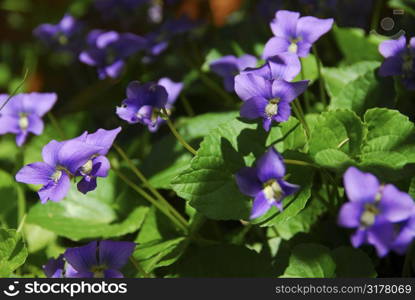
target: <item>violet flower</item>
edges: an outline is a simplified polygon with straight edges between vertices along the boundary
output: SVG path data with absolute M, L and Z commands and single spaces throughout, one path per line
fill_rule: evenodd
M 43 131 L 44 125 L 42 118 L 48 111 L 50 111 L 56 102 L 58 96 L 54 93 L 29 93 L 27 94 L 18 94 L 12 97 L 6 105 L 5 103 L 9 96 L 4 94 L 0 95 L 0 108 L 5 104 L 4 108 L 0 112 L 0 135 L 11 133 L 16 135 L 16 143 L 19 147 L 23 145 L 29 133 L 32 133 L 39 136 Z
M 137 52 L 145 48 L 146 42 L 144 38 L 131 33 L 120 33 L 113 31 L 105 32 L 101 30 L 93 30 L 88 35 L 87 40 L 89 47 L 88 49 L 80 53 L 79 57 L 80 61 L 86 64 L 97 68 L 99 78 L 104 79 L 108 77 L 113 78 L 118 78 L 124 68 L 126 59 Z
M 120 131 L 121 131 L 121 127 L 111 130 L 100 129 L 92 134 L 85 133 L 76 139 L 76 140 L 89 145 L 99 147 L 99 151 L 93 154 L 87 162 L 83 164 L 75 175 L 78 176 L 82 176 L 82 178 L 77 185 L 78 190 L 84 194 L 96 189 L 97 185 L 97 177 L 103 178 L 108 176 L 110 167 L 110 163 L 106 156 Z
M 241 72 L 243 74 L 251 74 L 259 76 L 264 78 L 267 80 L 282 80 L 291 81 L 300 73 L 301 69 L 301 63 L 297 55 L 290 53 L 285 53 L 268 58 L 264 65 L 257 68 L 248 68 Z
M 127 98 L 122 103 L 122 107 L 117 107 L 116 112 L 119 117 L 131 124 L 140 123 L 147 126 L 150 131 L 153 132 L 157 130 L 160 124 L 164 121 L 161 117 L 161 111 L 164 107 L 168 113 L 172 108 L 174 103 L 178 97 L 183 87 L 183 83 L 176 83 L 167 78 L 163 78 L 157 83 L 152 83 L 141 84 L 137 81 L 134 81 L 129 84 L 127 88 Z
M 257 60 L 254 56 L 246 54 L 238 58 L 238 57 L 231 55 L 224 56 L 218 59 L 211 62 L 210 65 L 210 69 L 215 73 L 222 77 L 224 82 L 225 89 L 229 92 L 234 92 L 234 77 L 239 73 L 247 68 L 254 68 L 257 64 Z
M 263 118 L 263 128 L 267 131 L 269 131 L 273 121 L 278 122 L 284 122 L 288 120 L 291 114 L 291 110 L 290 103 L 301 94 L 305 91 L 308 85 L 308 81 L 290 82 L 283 80 L 266 80 L 265 78 L 252 74 L 241 74 L 235 77 L 235 90 L 238 95 L 244 102 L 240 112 L 241 117 L 249 119 Z
M 65 277 L 70 278 L 123 278 L 124 276 L 119 270 L 127 263 L 135 248 L 135 243 L 131 242 L 113 241 L 105 240 L 100 242 L 94 241 L 82 247 L 68 248 L 64 254 L 67 264 Z
M 246 195 L 253 197 L 254 199 L 253 205 L 250 217 L 252 219 L 262 216 L 273 206 L 277 207 L 280 211 L 283 209 L 282 204 L 282 200 L 286 197 L 296 192 L 299 188 L 299 186 L 289 183 L 284 180 L 285 172 L 285 167 L 282 156 L 273 148 L 270 148 L 257 162 L 255 167 L 246 167 L 240 170 L 236 175 L 236 181 L 241 192 Z
M 66 14 L 59 23 L 55 24 L 42 24 L 37 27 L 33 30 L 33 34 L 43 42 L 46 44 L 59 50 L 68 50 L 78 54 L 82 45 L 81 35 L 83 28 L 83 24 L 70 15 Z
M 398 40 L 387 40 L 380 44 L 379 49 L 380 53 L 385 57 L 385 59 L 379 70 L 379 76 L 399 76 L 402 80 L 405 87 L 410 90 L 415 90 L 415 38 L 411 38 L 408 46 L 405 36 L 401 36 Z
M 415 216 L 415 204 L 411 197 L 407 194 L 398 190 L 395 186 L 391 184 L 381 185 L 376 177 L 369 173 L 363 173 L 354 167 L 350 167 L 346 172 L 344 176 L 344 184 L 346 193 L 350 201 L 343 205 L 340 211 L 338 221 L 341 226 L 349 228 L 358 228 L 351 238 L 351 242 L 354 247 L 358 247 L 365 243 L 373 245 L 376 249 L 379 256 L 383 258 L 390 250 L 395 249 L 401 252 L 406 248 L 412 239 L 410 235 L 414 225 L 410 219 Z
M 316 42 L 319 38 L 330 30 L 333 24 L 333 19 L 319 19 L 311 16 L 301 17 L 300 19 L 300 13 L 283 10 L 281 10 L 276 13 L 274 20 L 270 24 L 274 37 L 267 42 L 264 49 L 263 57 L 268 58 L 284 52 L 290 52 L 296 54 L 300 57 L 305 57 L 309 55 L 312 44 Z
M 42 267 L 45 274 L 48 278 L 63 278 L 64 272 L 64 268 L 65 262 L 63 258 L 63 255 L 61 255 L 56 259 L 51 259 Z
M 37 162 L 24 166 L 16 175 L 16 180 L 27 184 L 44 185 L 38 192 L 41 202 L 45 203 L 49 200 L 57 202 L 63 199 L 68 193 L 70 186 L 70 181 L 79 169 L 87 163 L 93 155 L 101 151 L 103 147 L 93 146 L 74 139 L 62 142 L 58 142 L 53 140 L 46 145 L 42 151 L 42 155 L 44 162 Z

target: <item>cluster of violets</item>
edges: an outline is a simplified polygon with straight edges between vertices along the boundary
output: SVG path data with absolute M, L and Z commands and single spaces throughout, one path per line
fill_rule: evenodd
M 241 117 L 248 119 L 263 119 L 263 129 L 269 131 L 273 122 L 281 123 L 287 121 L 291 114 L 291 103 L 308 88 L 308 81 L 304 80 L 295 82 L 291 81 L 301 72 L 301 63 L 299 57 L 305 57 L 309 55 L 312 46 L 318 39 L 332 28 L 333 19 L 321 19 L 309 16 L 301 17 L 299 13 L 284 10 L 280 10 L 275 14 L 275 18 L 271 21 L 270 26 L 274 36 L 266 43 L 262 57 L 266 60 L 262 66 L 255 68 L 257 63 L 256 58 L 249 55 L 245 55 L 241 57 L 225 56 L 209 64 L 212 71 L 223 77 L 225 86 L 228 91 L 233 89 L 244 103 L 240 112 Z
M 262 57 L 266 62 L 258 67 L 258 59 L 251 55 L 236 56 L 228 55 L 210 63 L 211 70 L 223 78 L 224 86 L 227 91 L 236 93 L 243 102 L 240 112 L 241 117 L 250 120 L 261 119 L 264 130 L 269 131 L 273 124 L 287 121 L 291 114 L 291 103 L 308 88 L 308 80 L 293 81 L 301 71 L 300 59 L 308 56 L 314 43 L 332 28 L 334 19 L 321 19 L 309 16 L 302 17 L 296 12 L 279 10 L 270 24 L 274 36 L 266 43 Z M 380 257 L 392 250 L 402 254 L 415 236 L 415 205 L 411 197 L 390 184 L 381 185 L 375 176 L 362 172 L 352 167 L 344 174 L 344 185 L 350 202 L 343 205 L 339 217 L 339 225 L 358 229 L 352 237 L 353 246 L 358 247 L 366 242 L 375 246 Z M 16 175 L 16 181 L 29 184 L 42 185 L 38 192 L 41 202 L 60 201 L 65 198 L 71 186 L 71 181 L 76 182 L 78 191 L 85 194 L 97 188 L 97 177 L 107 177 L 111 166 L 106 156 L 120 131 L 120 127 L 112 130 L 100 129 L 93 133 L 84 132 L 81 136 L 61 142 L 52 139 L 42 150 L 43 162 L 37 162 L 24 166 Z M 127 58 L 141 50 L 149 56 L 156 56 L 167 48 L 169 40 L 174 36 L 192 29 L 195 25 L 187 18 L 166 21 L 157 32 L 153 32 L 144 37 L 129 33 L 120 33 L 113 31 L 93 30 L 87 35 L 86 47 L 80 48 L 79 38 L 83 30 L 83 25 L 68 14 L 57 25 L 44 24 L 35 29 L 34 34 L 51 46 L 76 52 L 81 62 L 96 67 L 99 79 L 120 77 Z M 52 259 L 43 267 L 47 277 L 100 277 L 111 278 L 124 276 L 119 270 L 126 264 L 135 247 L 134 242 L 94 241 L 82 247 L 68 248 L 65 253 L 56 259 Z M 285 181 L 286 171 L 283 157 L 272 147 L 251 166 L 241 169 L 235 176 L 238 187 L 242 193 L 254 199 L 250 219 L 264 216 L 273 206 L 282 211 L 284 198 L 296 193 L 301 187 Z M 154 133 L 168 117 L 183 88 L 183 84 L 163 77 L 159 81 L 143 83 L 134 80 L 127 86 L 126 97 L 115 111 L 119 118 L 131 124 L 141 123 Z M 0 134 L 15 133 L 17 146 L 23 145 L 29 133 L 40 135 L 43 130 L 42 117 L 51 110 L 57 99 L 56 93 L 31 93 L 16 95 L 10 99 L 8 95 L 0 95 L 0 107 L 4 106 L 0 113 Z M 379 71 L 381 76 L 400 76 L 407 88 L 415 88 L 414 64 L 415 42 L 411 39 L 408 47 L 405 37 L 398 40 L 386 41 L 379 48 L 385 60 Z M 126 9 L 137 8 L 148 0 L 97 0 L 96 4 L 98 9 L 117 6 Z
M 157 29 L 142 36 L 128 32 L 117 32 L 112 30 L 108 31 L 99 29 L 93 29 L 85 36 L 85 24 L 81 21 L 68 14 L 66 14 L 58 24 L 43 24 L 34 29 L 33 34 L 46 45 L 58 51 L 65 51 L 72 54 L 78 58 L 80 62 L 96 68 L 99 79 L 111 78 L 115 79 L 120 77 L 125 67 L 125 62 L 127 59 L 141 51 L 144 55 L 143 62 L 151 62 L 153 58 L 159 55 L 165 51 L 169 45 L 171 39 L 178 35 L 185 33 L 197 27 L 199 23 L 193 21 L 184 15 L 176 19 L 169 19 L 163 22 Z M 127 14 L 132 10 L 139 8 L 143 4 L 153 3 L 153 1 L 145 0 L 95 0 L 95 7 L 102 12 L 104 19 L 109 19 L 119 14 Z
M 120 270 L 128 261 L 134 250 L 136 245 L 132 242 L 104 240 L 102 241 L 93 241 L 84 246 L 71 248 L 67 248 L 64 254 L 60 255 L 57 259 L 50 259 L 47 264 L 43 266 L 44 271 L 47 277 L 52 278 L 122 278 L 124 277 Z
M 349 228 L 356 228 L 356 232 L 351 236 L 351 242 L 354 247 L 358 247 L 364 244 L 371 244 L 376 248 L 377 252 L 380 257 L 386 256 L 390 250 L 394 251 L 400 254 L 404 254 L 412 241 L 415 237 L 415 203 L 411 196 L 406 193 L 399 191 L 393 184 L 381 184 L 375 176 L 369 173 L 364 173 L 354 167 L 350 167 L 343 176 L 345 190 L 349 200 L 340 210 L 338 222 L 342 226 Z

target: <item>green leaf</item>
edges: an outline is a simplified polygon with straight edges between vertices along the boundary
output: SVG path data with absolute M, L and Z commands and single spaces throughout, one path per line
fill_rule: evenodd
M 294 130 L 298 135 L 303 132 L 296 129 L 298 125 L 295 120 L 274 128 L 268 137 L 264 130 L 256 124 L 248 124 L 236 119 L 228 122 L 211 131 L 209 135 L 204 139 L 197 154 L 192 160 L 189 168 L 173 180 L 173 188 L 179 196 L 189 201 L 190 205 L 209 218 L 220 220 L 241 219 L 246 219 L 249 215 L 251 205 L 248 197 L 239 192 L 235 179 L 235 174 L 243 167 L 252 165 L 256 157 L 262 156 L 266 149 L 264 145 L 276 145 L 277 150 L 286 149 L 301 144 L 297 138 L 290 140 L 285 145 L 285 140 Z
M 270 258 L 263 254 L 259 254 L 256 252 L 243 247 L 231 245 L 220 245 L 201 248 L 194 248 L 183 256 L 175 265 L 171 266 L 170 272 L 170 276 L 175 277 L 212 277 L 210 278 L 236 277 L 240 278 L 247 277 L 270 277 L 274 275 Z
M 146 214 L 148 211 L 148 207 L 143 205 L 143 201 L 133 193 L 130 198 L 126 191 L 117 194 L 113 175 L 101 180 L 98 183 L 98 187 L 96 190 L 84 195 L 78 191 L 74 185 L 73 185 L 66 198 L 59 202 L 55 203 L 50 201 L 45 204 L 38 203 L 30 209 L 27 220 L 30 223 L 40 226 L 57 234 L 76 241 L 87 238 L 102 238 L 117 237 L 134 232 L 141 226 Z
M 207 72 L 210 70 L 210 66 L 209 66 L 211 62 L 220 58 L 223 56 L 217 49 L 211 49 L 206 56 L 205 61 L 201 68 L 202 71 Z
M 334 36 L 347 64 L 352 64 L 356 62 L 363 61 L 370 61 L 372 60 L 381 61 L 382 57 L 379 52 L 378 49 L 379 44 L 386 39 L 372 34 L 366 37 L 365 30 L 358 28 L 341 28 L 336 26 L 333 28 Z
M 365 124 L 368 130 L 368 133 L 362 148 L 361 160 L 364 165 L 374 165 L 385 166 L 397 169 L 401 168 L 407 164 L 415 162 L 415 135 L 414 124 L 405 116 L 394 110 L 376 108 L 367 111 L 364 117 Z
M 324 77 L 325 86 L 331 98 L 337 96 L 346 86 L 352 82 L 356 81 L 356 79 L 362 76 L 371 71 L 373 71 L 380 66 L 380 62 L 364 61 L 363 62 L 359 62 L 349 66 L 335 67 L 329 67 L 323 68 L 322 72 Z
M 298 74 L 294 81 L 305 80 L 309 80 L 311 85 L 314 81 L 318 79 L 318 65 L 316 57 L 312 54 L 311 54 L 304 58 L 301 58 L 302 69 L 302 73 Z
M 290 239 L 298 233 L 302 232 L 306 233 L 310 231 L 311 227 L 326 210 L 325 204 L 324 206 L 319 199 L 312 198 L 307 204 L 305 208 L 296 215 L 288 219 L 279 222 L 275 222 L 274 227 L 277 231 L 280 237 L 286 240 Z
M 9 277 L 13 271 L 14 271 L 24 263 L 28 255 L 27 249 L 21 236 L 16 230 L 10 229 L 0 229 L 0 277 Z
M 359 249 L 348 247 L 340 247 L 332 251 L 332 255 L 336 264 L 336 277 L 339 278 L 365 278 L 376 277 L 377 275 L 376 271 L 371 260 L 366 253 Z
M 7 223 L 8 218 L 12 215 L 15 217 L 16 210 L 17 204 L 17 195 L 16 184 L 14 179 L 11 175 L 4 171 L 0 169 L 0 205 L 1 209 L 0 214 L 0 221 Z
M 356 114 L 347 110 L 337 110 L 323 113 L 319 116 L 311 133 L 310 142 L 310 153 L 314 155 L 323 150 L 332 149 L 338 150 L 352 157 L 360 153 L 360 148 L 364 134 L 364 128 L 362 122 Z
M 317 152 L 314 158 L 316 163 L 323 167 L 330 168 L 345 170 L 348 166 L 356 164 L 356 162 L 345 153 L 337 149 L 327 149 Z
M 186 239 L 182 237 L 169 240 L 162 240 L 150 242 L 143 244 L 137 246 L 134 254 L 134 258 L 137 259 L 142 268 L 148 273 L 159 267 L 171 265 L 179 259 L 185 249 L 186 245 Z
M 359 73 L 354 76 L 352 80 L 346 82 L 344 86 L 342 86 L 338 93 L 331 98 L 330 109 L 349 109 L 361 115 L 369 108 L 377 106 L 384 106 L 381 100 L 386 99 L 385 105 L 392 103 L 395 96 L 393 80 L 379 79 L 376 75 L 380 63 L 374 62 L 364 62 L 346 68 L 347 70 L 358 71 Z M 346 75 L 345 78 L 350 79 L 353 75 Z M 342 71 L 339 76 L 344 75 L 345 71 Z M 366 66 L 366 71 L 362 72 L 364 66 Z
M 170 184 L 173 178 L 177 176 L 188 167 L 192 156 L 172 135 L 168 135 L 155 143 L 149 155 L 144 159 L 140 168 L 149 178 L 149 180 L 153 187 L 158 188 L 171 189 Z M 228 113 L 209 113 L 191 118 L 184 118 L 179 120 L 176 125 L 180 134 L 184 137 L 185 140 L 196 148 L 203 137 L 207 135 L 211 130 L 224 123 L 236 117 L 240 112 L 232 112 Z
M 289 259 L 289 264 L 281 278 L 334 278 L 336 266 L 334 261 L 330 254 L 330 250 L 323 246 L 317 244 L 313 244 L 300 244 L 294 248 Z
M 44 248 L 54 241 L 57 237 L 56 234 L 37 225 L 25 223 L 23 228 L 24 234 L 26 240 L 29 253 L 33 253 L 38 251 Z

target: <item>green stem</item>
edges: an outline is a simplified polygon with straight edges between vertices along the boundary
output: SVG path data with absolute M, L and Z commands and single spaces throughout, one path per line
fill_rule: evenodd
M 130 261 L 132 264 L 140 274 L 141 274 L 142 278 L 154 278 L 154 276 L 153 275 L 146 272 L 142 267 L 138 261 L 132 256 L 130 256 Z
M 163 203 L 166 208 L 178 219 L 181 224 L 187 228 L 188 224 L 186 220 L 182 217 L 180 213 L 176 211 L 164 197 L 152 186 L 144 175 L 134 164 L 121 147 L 114 143 L 113 146 L 114 148 L 118 153 L 126 162 L 135 175 L 139 178 L 146 188 L 149 189 L 152 194 L 162 203 Z
M 139 194 L 145 199 L 155 206 L 157 208 L 163 213 L 175 224 L 185 232 L 187 233 L 188 230 L 187 227 L 182 224 L 177 218 L 173 216 L 167 208 L 161 203 L 155 199 L 150 196 L 147 192 L 140 187 L 138 186 L 117 169 L 116 168 L 112 168 L 112 169 L 121 180 L 122 180 Z
M 372 30 L 376 30 L 377 26 L 378 27 L 382 10 L 384 4 L 383 1 L 379 0 L 377 0 L 375 6 L 373 16 L 372 15 L 371 28 Z
M 162 116 L 166 121 L 171 131 L 176 138 L 183 147 L 187 150 L 194 155 L 198 154 L 197 153 L 197 151 L 187 143 L 184 139 L 176 129 L 174 125 L 171 121 L 165 108 L 163 108 L 162 111 L 163 115 Z
M 183 106 L 187 114 L 191 117 L 193 117 L 195 114 L 193 109 L 190 104 L 190 103 L 187 98 L 183 95 L 181 95 L 180 98 L 182 101 Z
M 59 135 L 62 140 L 66 139 L 66 136 L 64 132 L 60 126 L 59 123 L 53 113 L 50 110 L 47 115 L 54 128 L 55 128 Z
M 225 102 L 224 101 L 225 106 L 230 107 L 234 107 L 234 99 L 221 87 L 218 84 L 203 73 L 199 71 L 199 75 L 200 79 L 204 82 L 204 84 L 216 92 Z
M 304 130 L 307 138 L 311 137 L 310 136 L 310 131 L 307 122 L 306 122 L 304 114 L 300 104 L 298 101 L 298 98 L 294 100 L 293 104 L 292 108 L 293 107 L 294 112 L 302 125 L 303 125 Z
M 4 103 L 0 106 L 0 112 L 7 104 L 18 92 L 21 88 L 25 82 L 28 76 L 29 71 L 30 70 L 26 69 L 23 80 L 22 80 L 19 84 L 8 97 Z
M 310 103 L 309 93 L 307 89 L 304 93 L 304 97 L 306 109 L 309 113 L 311 108 Z M 305 75 L 305 70 L 304 72 L 305 66 L 303 60 L 301 60 L 301 78 L 302 80 L 306 80 Z
M 315 55 L 317 62 L 317 68 L 319 81 L 319 85 L 320 95 L 325 108 L 327 108 L 328 104 L 325 92 L 324 81 L 324 79 L 322 75 L 322 68 L 321 61 L 318 54 L 317 48 L 314 44 L 312 47 L 313 53 Z
M 287 159 L 286 159 L 283 161 L 287 164 L 303 166 L 306 166 L 320 169 L 320 167 L 316 165 L 303 161 Z

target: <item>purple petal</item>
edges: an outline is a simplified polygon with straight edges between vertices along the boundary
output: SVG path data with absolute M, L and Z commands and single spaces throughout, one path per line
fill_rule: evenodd
M 79 59 L 81 62 L 86 64 L 90 66 L 95 66 L 98 64 L 96 59 L 96 55 L 91 51 L 82 51 L 79 55 Z
M 403 223 L 400 231 L 398 235 L 394 241 L 392 246 L 394 250 L 398 253 L 402 255 L 407 251 L 408 247 L 414 239 L 415 237 L 415 213 L 414 216 L 408 221 Z
M 364 210 L 364 205 L 361 204 L 363 203 L 357 202 L 350 202 L 343 204 L 343 205 L 340 210 L 338 218 L 338 224 L 341 226 L 349 228 L 355 228 L 360 226 L 360 224 L 361 216 Z
M 251 55 L 247 54 L 246 54 L 244 55 L 243 55 L 237 59 L 237 63 L 239 71 L 245 70 L 247 68 L 251 68 L 256 67 L 257 63 L 257 58 Z
M 119 38 L 119 34 L 117 32 L 113 31 L 108 31 L 110 32 L 105 32 L 96 37 L 96 46 L 99 48 L 105 48 L 112 43 L 116 42 Z
M 92 175 L 98 177 L 107 177 L 111 166 L 109 161 L 106 157 L 101 155 L 93 159 L 93 168 L 91 174 Z
M 266 99 L 271 99 L 272 94 L 271 93 L 271 83 L 267 80 L 261 77 L 251 74 L 241 74 L 235 77 L 235 90 L 239 97 L 244 101 L 248 100 L 254 97 L 262 97 Z
M 92 267 L 98 265 L 97 256 L 97 242 L 93 241 L 84 246 L 80 247 L 69 248 L 65 251 L 64 256 L 66 260 L 76 271 L 81 272 L 90 272 Z
M 275 36 L 287 38 L 287 39 L 296 37 L 297 27 L 297 23 L 299 20 L 300 14 L 296 12 L 289 11 L 283 10 L 279 10 L 276 14 L 274 19 L 270 25 L 272 31 Z
M 21 130 L 19 126 L 19 121 L 18 117 L 13 116 L 4 114 L 3 112 L 0 112 L 0 135 L 1 135 L 9 133 L 18 134 Z
M 58 182 L 51 181 L 46 185 L 39 190 L 38 193 L 42 203 L 46 203 L 49 199 L 50 200 L 54 202 L 58 202 L 65 198 L 65 197 L 69 191 L 70 187 L 70 179 L 68 175 L 64 172 L 62 172 L 62 174 Z
M 108 269 L 110 270 L 105 270 L 104 273 L 104 278 L 124 278 L 124 276 L 120 271 L 112 269 Z
M 66 167 L 74 175 L 78 169 L 82 166 L 94 155 L 98 154 L 103 148 L 91 145 L 90 145 L 74 140 L 70 140 L 65 142 L 58 152 L 58 161 L 59 165 Z
M 274 56 L 282 53 L 286 53 L 288 51 L 290 44 L 290 42 L 286 39 L 279 37 L 273 37 L 266 43 L 264 48 L 262 58 L 267 59 Z
M 387 184 L 382 190 L 382 196 L 381 200 L 379 204 L 379 208 L 383 217 L 387 220 L 394 223 L 406 220 L 412 215 L 415 208 L 415 203 L 411 197 L 406 193 L 399 191 L 393 184 Z
M 347 195 L 350 201 L 369 202 L 374 202 L 377 195 L 379 191 L 380 185 L 376 177 L 369 173 L 364 173 L 355 168 L 356 167 L 351 167 L 344 173 L 344 184 Z
M 79 191 L 84 194 L 86 194 L 91 191 L 95 190 L 97 186 L 97 179 L 94 177 L 89 176 L 85 176 L 78 182 L 77 187 L 78 191 Z
M 62 275 L 64 267 L 64 263 L 63 256 L 61 255 L 56 259 L 51 259 L 42 267 L 45 274 L 48 278 L 62 278 Z
M 317 41 L 320 37 L 326 33 L 332 28 L 334 20 L 332 19 L 321 19 L 310 16 L 306 16 L 299 19 L 297 25 L 297 31 L 296 36 L 302 38 L 306 42 L 312 44 Z
M 94 278 L 94 274 L 92 272 L 86 271 L 78 271 L 74 269 L 71 265 L 67 263 L 66 265 L 65 272 L 65 277 L 68 278 Z
M 285 167 L 282 156 L 272 147 L 258 160 L 257 165 L 258 175 L 259 180 L 264 183 L 271 179 L 279 179 L 284 177 L 285 173 Z
M 249 119 L 252 119 L 261 118 L 265 116 L 265 109 L 268 103 L 269 102 L 265 99 L 261 97 L 254 97 L 244 102 L 241 108 L 240 113 L 241 117 Z
M 127 263 L 129 258 L 134 251 L 136 245 L 132 242 L 112 241 L 108 240 L 104 240 L 99 243 L 99 256 L 100 264 L 106 265 L 110 269 L 119 269 L 123 267 Z
M 252 197 L 256 197 L 256 195 L 262 191 L 262 185 L 257 176 L 257 169 L 255 168 L 248 167 L 244 167 L 235 175 L 236 177 L 236 181 L 240 191 L 244 194 Z
M 258 193 L 258 194 L 254 200 L 252 209 L 250 217 L 250 219 L 254 219 L 259 217 L 265 214 L 272 206 L 272 205 L 266 198 L 263 192 Z
M 142 86 L 139 81 L 133 81 L 129 83 L 126 90 L 127 98 L 130 99 L 136 99 L 140 93 Z
M 403 35 L 397 40 L 389 40 L 382 42 L 379 46 L 379 52 L 386 58 L 399 55 L 401 52 L 405 50 L 406 46 L 406 39 L 405 35 Z
M 389 252 L 394 236 L 394 231 L 393 224 L 389 223 L 385 223 L 377 225 L 368 228 L 367 233 L 367 237 L 368 243 L 372 245 L 376 248 L 378 256 L 381 257 L 385 256 Z
M 368 230 L 359 228 L 356 231 L 351 237 L 351 242 L 353 246 L 353 247 L 357 248 L 359 247 L 366 242 L 367 238 L 367 231 Z
M 17 146 L 21 147 L 25 142 L 28 135 L 28 132 L 26 131 L 20 131 L 16 136 L 16 142 Z
M 263 121 L 263 127 L 266 132 L 268 132 L 270 130 L 272 123 L 272 119 L 270 118 L 265 118 Z
M 286 53 L 269 58 L 268 63 L 271 71 L 272 77 L 271 79 L 278 80 L 282 80 L 291 81 L 300 73 L 301 69 L 301 63 L 296 54 L 289 53 Z
M 300 95 L 307 89 L 308 85 L 308 81 L 289 82 L 282 80 L 275 80 L 272 84 L 272 94 L 273 98 L 279 98 L 283 101 L 286 102 L 290 102 L 297 98 Z
M 40 184 L 44 185 L 49 182 L 52 175 L 55 171 L 55 169 L 49 165 L 45 163 L 41 162 L 37 162 L 28 165 L 24 167 L 17 173 L 15 177 L 17 182 L 22 182 L 28 184 Z
M 183 83 L 179 82 L 175 82 L 168 78 L 161 78 L 158 82 L 158 84 L 164 87 L 168 95 L 167 105 L 171 107 L 177 99 L 183 88 Z
M 398 56 L 393 56 L 391 57 L 387 57 L 384 61 L 379 69 L 379 75 L 384 77 L 389 76 L 397 76 L 402 74 L 402 68 L 403 62 L 402 57 Z
M 232 55 L 227 55 L 211 62 L 209 66 L 212 71 L 217 74 L 223 77 L 235 76 L 241 70 L 239 67 L 238 63 L 238 59 L 236 56 Z
M 97 154 L 104 155 L 106 155 L 114 142 L 117 136 L 120 132 L 121 131 L 121 127 L 112 130 L 98 129 L 95 133 L 87 135 L 86 140 L 85 142 L 90 145 L 99 147 L 104 148 L 97 153 Z
M 106 67 L 105 68 L 105 74 L 109 77 L 114 78 L 118 78 L 122 71 L 123 71 L 124 65 L 124 61 L 120 60 L 117 60 L 112 64 Z
M 285 197 L 289 196 L 297 192 L 300 188 L 300 186 L 295 184 L 292 184 L 283 180 L 278 180 L 278 182 L 281 187 Z
M 289 118 L 291 115 L 291 107 L 289 103 L 285 102 L 280 102 L 278 105 L 278 111 L 277 115 L 273 116 L 272 119 L 273 120 L 280 123 L 282 122 L 286 122 Z
M 297 44 L 297 50 L 296 54 L 300 57 L 307 57 L 309 55 L 312 45 L 312 44 L 305 41 L 299 41 Z
M 43 131 L 44 127 L 44 124 L 42 120 L 39 116 L 34 114 L 30 114 L 29 116 L 28 114 L 28 121 L 29 125 L 28 126 L 27 131 L 32 133 L 36 135 L 40 135 Z
M 45 115 L 46 113 L 50 111 L 55 104 L 57 100 L 57 94 L 53 93 L 31 93 L 23 95 L 25 96 L 22 98 L 22 103 L 24 107 L 25 112 L 31 113 L 35 113 L 37 116 L 41 117 Z
M 63 142 L 59 142 L 55 140 L 51 140 L 47 145 L 43 147 L 42 152 L 42 157 L 45 162 L 51 166 L 55 167 L 58 163 L 58 154 L 64 143 Z

